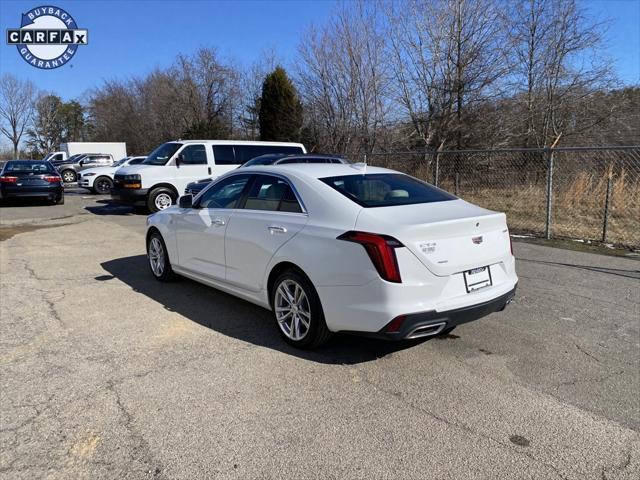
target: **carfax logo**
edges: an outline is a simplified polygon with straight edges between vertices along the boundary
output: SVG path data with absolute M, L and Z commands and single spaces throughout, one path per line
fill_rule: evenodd
M 20 29 L 7 29 L 7 44 L 16 45 L 19 53 L 26 62 L 38 68 L 49 69 L 60 67 L 69 62 L 76 53 L 79 45 L 88 45 L 88 30 L 79 28 L 71 15 L 63 9 L 53 6 L 40 6 L 23 13 Z

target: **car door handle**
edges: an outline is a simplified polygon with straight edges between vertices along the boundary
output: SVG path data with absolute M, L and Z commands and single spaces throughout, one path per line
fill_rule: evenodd
M 288 230 L 284 227 L 282 226 L 272 225 L 267 227 L 269 231 L 272 235 L 278 233 L 286 233 L 287 231 Z
M 212 221 L 212 225 L 217 226 L 223 226 L 227 223 L 222 219 L 217 218 Z

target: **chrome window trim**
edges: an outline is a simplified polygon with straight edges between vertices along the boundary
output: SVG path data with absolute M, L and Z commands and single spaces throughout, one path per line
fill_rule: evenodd
M 241 208 L 227 209 L 232 210 L 256 212 L 286 213 L 296 215 L 308 215 L 308 211 L 297 189 L 290 179 L 281 174 L 268 172 L 263 173 L 253 172 L 234 172 L 230 174 L 218 177 L 214 180 L 206 187 L 200 191 L 193 200 L 195 202 L 201 195 L 220 181 L 225 180 L 234 176 L 242 175 L 257 176 L 255 175 L 272 176 L 284 180 L 291 188 L 303 212 L 283 212 L 278 210 L 274 211 L 270 210 L 257 210 Z

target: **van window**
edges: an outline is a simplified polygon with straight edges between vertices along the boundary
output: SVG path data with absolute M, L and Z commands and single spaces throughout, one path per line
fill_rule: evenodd
M 284 154 L 302 154 L 303 152 L 302 148 L 297 146 L 278 146 L 256 145 L 235 145 L 234 148 L 235 149 L 236 163 L 242 164 L 256 157 L 267 154 L 275 154 L 279 153 Z
M 153 165 L 165 165 L 169 160 L 182 145 L 181 143 L 176 143 L 170 142 L 161 145 L 154 150 L 145 160 L 142 164 Z
M 206 155 L 205 146 L 201 144 L 196 144 L 194 145 L 187 145 L 180 153 L 182 160 L 185 165 L 198 165 L 207 164 L 207 159 Z
M 241 162 L 236 162 L 233 145 L 214 145 L 213 148 L 215 164 L 220 165 L 229 165 L 238 164 Z

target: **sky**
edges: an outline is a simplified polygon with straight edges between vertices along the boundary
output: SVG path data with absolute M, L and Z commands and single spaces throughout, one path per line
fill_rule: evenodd
M 17 0 L 0 0 L 0 28 L 5 36 L 0 47 L 0 73 L 11 73 L 20 78 L 31 79 L 39 89 L 56 92 L 65 99 L 79 98 L 90 89 L 102 84 L 105 80 L 143 75 L 155 68 L 169 65 L 177 54 L 194 52 L 198 47 L 216 47 L 223 57 L 248 66 L 271 49 L 286 66 L 295 62 L 298 41 L 312 23 L 320 24 L 327 19 L 337 4 L 337 0 L 266 0 L 176 1 L 166 0 L 144 1 L 125 0 L 97 1 L 93 0 L 75 1 L 48 0 L 44 2 Z M 42 4 L 60 6 L 73 16 L 79 27 L 89 29 L 89 45 L 81 46 L 69 64 L 53 70 L 40 70 L 26 63 L 19 55 L 16 48 L 6 44 L 6 28 L 19 28 L 22 13 Z M 613 60 L 620 79 L 627 84 L 640 84 L 640 0 L 581 0 L 589 15 L 596 19 L 610 18 L 607 52 Z

